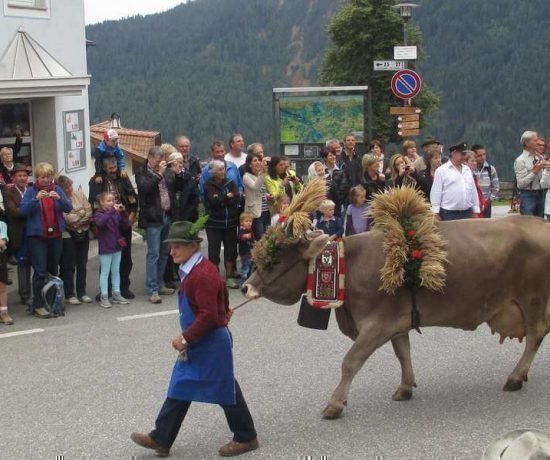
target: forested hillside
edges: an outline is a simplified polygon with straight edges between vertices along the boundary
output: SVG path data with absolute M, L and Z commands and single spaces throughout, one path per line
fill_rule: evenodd
M 171 141 L 176 133 L 183 131 L 189 134 L 197 148 L 193 150 L 204 156 L 210 141 L 217 136 L 226 139 L 232 131 L 241 131 L 247 140 L 270 141 L 273 129 L 271 91 L 272 87 L 316 84 L 318 67 L 328 44 L 326 26 L 344 0 L 195 0 L 164 13 L 87 26 L 87 37 L 97 44 L 88 50 L 89 71 L 92 75 L 90 98 L 92 121 L 104 120 L 113 111 L 121 112 L 123 125 L 137 128 L 161 130 L 164 140 Z M 438 136 L 446 145 L 461 140 L 485 143 L 502 175 L 509 177 L 514 156 L 520 152 L 519 137 L 524 129 L 531 128 L 549 134 L 550 86 L 547 82 L 550 56 L 546 49 L 550 39 L 548 0 L 531 0 L 524 2 L 509 0 L 420 0 L 414 18 L 423 33 L 425 59 L 418 67 L 422 76 L 441 97 L 441 109 L 433 115 L 422 134 Z
M 301 86 L 316 82 L 318 64 L 327 45 L 326 25 L 340 2 L 329 0 L 196 0 L 161 14 L 108 22 L 87 27 L 87 38 L 96 42 L 96 46 L 88 50 L 88 64 L 92 79 L 90 102 L 93 121 L 105 119 L 114 111 L 120 112 L 123 125 L 136 128 L 161 130 L 164 140 L 171 141 L 178 132 L 186 132 L 195 144 L 193 150 L 203 156 L 213 138 L 227 139 L 232 131 L 242 132 L 247 141 L 258 140 L 268 142 L 272 136 L 272 88 L 282 86 Z

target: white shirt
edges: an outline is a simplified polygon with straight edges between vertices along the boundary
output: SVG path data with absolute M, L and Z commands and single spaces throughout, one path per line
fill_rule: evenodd
M 464 211 L 470 209 L 475 213 L 480 213 L 479 199 L 471 170 L 468 166 L 462 165 L 461 170 L 455 167 L 450 160 L 436 169 L 430 196 L 430 200 L 432 207 L 432 212 L 438 214 L 441 208 L 454 211 Z
M 541 188 L 540 182 L 542 174 L 542 171 L 536 174 L 532 171 L 535 164 L 535 158 L 539 161 L 535 153 L 532 154 L 525 150 L 514 160 L 514 169 L 517 182 L 517 186 L 519 190 L 540 190 Z
M 224 157 L 225 161 L 234 163 L 237 167 L 238 168 L 243 165 L 245 164 L 246 158 L 246 154 L 245 154 L 241 152 L 241 155 L 238 157 L 234 157 L 231 153 L 227 153 Z
M 178 272 L 179 272 L 180 280 L 183 281 L 189 274 L 196 264 L 197 265 L 203 258 L 201 254 L 198 250 L 183 264 L 180 264 Z

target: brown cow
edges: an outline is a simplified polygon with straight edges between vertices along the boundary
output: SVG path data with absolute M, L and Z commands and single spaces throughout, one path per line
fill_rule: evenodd
M 526 339 L 525 349 L 521 358 L 504 385 L 504 391 L 518 391 L 526 380 L 531 363 L 543 339 L 550 328 L 550 226 L 537 217 L 516 216 L 500 219 L 476 219 L 438 223 L 443 237 L 448 243 L 447 281 L 443 294 L 421 289 L 416 293 L 421 327 L 440 326 L 474 330 L 482 323 L 487 323 L 493 332 L 505 337 Z M 382 243 L 383 235 L 379 230 L 344 238 L 346 270 L 346 299 L 343 307 L 336 309 L 336 316 L 340 330 L 355 341 L 343 360 L 341 380 L 323 412 L 325 418 L 338 418 L 343 411 L 353 378 L 374 351 L 390 340 L 401 366 L 401 383 L 393 396 L 394 400 L 406 400 L 412 398 L 412 388 L 416 386 L 410 353 L 409 332 L 411 328 L 411 299 L 409 291 L 402 287 L 393 296 L 379 290 L 381 283 L 380 272 L 385 260 Z M 312 240 L 301 239 L 289 246 L 279 248 L 279 263 L 258 269 L 242 287 L 247 298 L 264 297 L 279 304 L 290 305 L 298 302 L 305 288 L 308 260 L 317 255 L 327 242 L 328 236 L 316 234 Z

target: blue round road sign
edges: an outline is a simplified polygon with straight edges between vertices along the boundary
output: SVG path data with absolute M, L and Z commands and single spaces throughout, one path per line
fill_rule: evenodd
M 406 69 L 395 73 L 392 78 L 391 83 L 392 91 L 396 97 L 403 99 L 412 99 L 421 91 L 421 80 L 419 75 L 413 70 Z

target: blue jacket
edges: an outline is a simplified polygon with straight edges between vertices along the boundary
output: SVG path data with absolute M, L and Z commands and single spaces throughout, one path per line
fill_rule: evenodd
M 333 235 L 337 235 L 337 237 L 342 237 L 344 233 L 344 227 L 341 218 L 336 216 L 331 219 L 327 221 L 322 218 L 316 223 L 316 228 L 331 236 Z
M 35 197 L 39 191 L 35 184 L 27 189 L 23 197 L 20 209 L 21 214 L 27 217 L 26 226 L 26 236 L 42 236 L 41 210 L 39 200 Z M 55 207 L 56 217 L 59 224 L 59 230 L 63 233 L 65 226 L 65 221 L 63 216 L 63 212 L 67 213 L 72 211 L 72 204 L 60 187 L 56 185 L 54 189 L 60 197 L 60 199 L 55 201 Z
M 123 152 L 118 144 L 113 148 L 106 145 L 104 141 L 102 141 L 96 148 L 94 153 L 96 174 L 101 174 L 102 170 L 102 162 L 103 158 L 111 156 L 115 157 L 117 161 L 117 167 L 119 171 L 125 169 L 125 158 Z
M 241 195 L 244 193 L 244 188 L 241 176 L 239 170 L 235 164 L 231 162 L 225 162 L 226 168 L 226 172 L 225 176 L 228 180 L 232 181 L 236 184 L 238 191 Z M 207 166 L 202 170 L 199 184 L 200 190 L 200 195 L 203 202 L 207 201 L 206 200 L 205 186 L 207 182 L 211 179 L 211 175 Z

